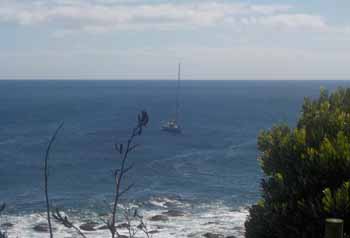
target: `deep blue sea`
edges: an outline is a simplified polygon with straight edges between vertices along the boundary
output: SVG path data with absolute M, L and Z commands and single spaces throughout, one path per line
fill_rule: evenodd
M 140 203 L 152 214 L 157 213 L 158 209 L 167 209 L 169 203 L 182 204 L 182 208 L 194 215 L 190 221 L 208 218 L 208 220 L 221 219 L 225 222 L 226 218 L 220 218 L 220 214 L 226 215 L 232 218 L 240 212 L 246 215 L 244 207 L 257 201 L 261 195 L 259 185 L 262 175 L 257 159 L 256 139 L 260 130 L 269 128 L 277 123 L 285 123 L 294 126 L 299 115 L 304 96 L 318 97 L 321 85 L 332 91 L 339 86 L 350 86 L 349 81 L 182 81 L 180 93 L 180 123 L 183 128 L 183 135 L 173 135 L 160 130 L 161 123 L 172 117 L 175 110 L 175 97 L 176 81 L 63 81 L 0 81 L 0 199 L 8 204 L 9 219 L 33 219 L 34 214 L 42 212 L 44 208 L 43 177 L 43 163 L 45 150 L 51 135 L 62 120 L 65 124 L 54 144 L 49 161 L 49 191 L 53 205 L 78 212 L 100 212 L 105 204 L 111 201 L 113 190 L 113 180 L 112 169 L 116 167 L 120 161 L 117 153 L 114 149 L 114 144 L 125 141 L 136 122 L 137 113 L 145 109 L 150 115 L 150 122 L 143 135 L 135 140 L 141 145 L 135 153 L 130 154 L 129 161 L 136 165 L 124 182 L 137 184 L 124 198 L 126 202 Z M 174 237 L 179 237 L 194 231 L 195 224 L 189 227 Z M 177 224 L 181 224 L 181 220 L 177 220 Z

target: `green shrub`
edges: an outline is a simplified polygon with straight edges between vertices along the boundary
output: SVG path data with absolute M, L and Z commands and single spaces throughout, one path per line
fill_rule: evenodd
M 245 225 L 247 238 L 294 238 L 299 237 L 304 238 L 323 237 L 324 227 L 324 221 L 326 217 L 337 217 L 345 220 L 344 229 L 346 233 L 350 234 L 350 113 L 350 89 L 340 88 L 330 95 L 326 90 L 321 89 L 320 97 L 316 100 L 306 98 L 302 107 L 302 111 L 296 128 L 291 128 L 286 125 L 275 126 L 267 131 L 262 131 L 258 138 L 258 148 L 260 152 L 259 160 L 264 174 L 262 181 L 262 200 L 259 204 L 252 207 Z

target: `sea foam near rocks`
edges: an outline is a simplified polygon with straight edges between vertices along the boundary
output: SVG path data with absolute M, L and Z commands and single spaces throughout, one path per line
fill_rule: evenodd
M 188 237 L 199 238 L 208 232 L 218 234 L 225 236 L 233 236 L 240 238 L 244 238 L 244 222 L 248 214 L 247 209 L 243 208 L 234 209 L 220 203 L 202 204 L 191 209 L 187 208 L 187 205 L 175 200 L 165 198 L 163 202 L 161 199 L 156 199 L 159 206 L 151 209 L 141 209 L 140 212 L 143 216 L 149 231 L 152 231 L 152 238 L 173 238 Z M 23 215 L 8 215 L 2 218 L 1 222 L 9 222 L 14 225 L 8 229 L 9 237 L 33 237 L 42 238 L 47 237 L 47 233 L 43 232 L 38 232 L 33 229 L 36 225 L 45 222 L 46 213 L 34 213 Z M 100 220 L 99 214 L 89 213 L 85 212 L 80 215 L 75 214 L 71 218 L 78 227 L 88 220 L 96 221 L 102 223 L 96 225 L 96 230 L 92 231 L 83 231 L 87 236 L 97 238 L 109 237 L 108 230 L 97 228 L 104 225 Z M 166 215 L 169 210 L 166 202 L 171 202 L 178 205 L 177 210 L 183 209 L 183 216 L 167 216 L 167 220 L 160 220 L 152 219 L 152 217 L 164 214 Z M 62 238 L 77 237 L 77 234 L 72 229 L 68 229 L 57 223 L 53 222 L 55 229 L 55 237 Z M 123 228 L 119 230 L 120 234 L 127 235 L 127 229 Z M 146 237 L 139 230 L 136 237 Z

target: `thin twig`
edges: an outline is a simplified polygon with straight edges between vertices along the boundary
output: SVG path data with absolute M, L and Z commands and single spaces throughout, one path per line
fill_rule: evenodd
M 60 212 L 58 208 L 56 208 L 55 212 L 53 212 L 52 216 L 53 216 L 55 220 L 63 225 L 68 228 L 72 228 L 80 235 L 84 238 L 87 238 L 83 232 L 76 226 L 70 221 L 69 220 L 67 216 L 63 216 Z
M 138 227 L 140 227 L 138 228 L 142 230 L 141 231 L 148 237 L 146 238 L 150 238 L 152 237 L 149 232 L 147 228 L 147 225 L 144 223 L 143 216 L 142 216 L 138 214 L 138 210 L 135 210 L 134 217 L 138 218 L 140 223 Z
M 121 191 L 119 195 L 120 197 L 130 190 L 133 186 L 134 188 L 134 184 L 129 185 L 128 187 Z
M 5 210 L 6 206 L 6 205 L 4 202 L 0 207 L 0 214 Z
M 7 237 L 7 232 L 5 229 L 4 233 L 1 229 L 0 232 L 0 238 L 7 238 L 8 236 Z M 4 202 L 0 207 L 0 215 L 1 217 L 1 213 L 5 210 L 6 206 L 6 205 Z
M 45 157 L 44 179 L 45 183 L 45 197 L 46 201 L 47 217 L 50 235 L 50 238 L 53 238 L 53 234 L 51 221 L 50 214 L 50 208 L 48 192 L 48 163 L 49 155 L 51 147 L 55 140 L 58 133 L 63 126 L 64 124 L 64 122 L 62 122 L 58 127 L 53 135 L 50 140 L 46 150 Z
M 142 133 L 142 129 L 148 124 L 149 118 L 147 112 L 143 111 L 137 116 L 137 120 L 138 119 L 136 127 L 133 129 L 131 134 L 128 140 L 127 139 L 126 149 L 122 150 L 125 146 L 122 144 L 114 146 L 119 153 L 121 158 L 121 164 L 120 169 L 115 170 L 115 187 L 114 200 L 112 212 L 112 218 L 110 222 L 109 227 L 111 234 L 112 238 L 115 238 L 116 230 L 115 221 L 116 223 L 116 214 L 119 201 L 120 197 L 128 191 L 132 186 L 127 187 L 126 189 L 121 192 L 121 186 L 125 173 L 129 171 L 133 167 L 126 167 L 126 163 L 129 153 L 135 149 L 137 145 L 133 145 L 133 141 L 136 136 L 140 136 Z
M 131 211 L 130 207 L 126 208 L 125 207 L 124 213 L 124 217 L 126 220 L 128 225 L 127 227 L 129 235 L 129 238 L 134 238 L 137 232 L 137 230 L 132 227 L 132 224 L 131 219 L 132 221 Z

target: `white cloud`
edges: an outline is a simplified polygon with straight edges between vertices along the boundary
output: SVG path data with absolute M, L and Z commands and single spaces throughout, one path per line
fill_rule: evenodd
M 303 29 L 311 29 L 318 30 L 322 31 L 327 29 L 328 27 L 325 21 L 321 16 L 317 16 L 304 14 L 277 14 L 279 15 L 268 16 L 260 18 L 258 21 L 260 24 L 282 28 L 286 27 L 287 28 L 298 29 L 302 28 Z
M 159 79 L 172 78 L 174 64 L 179 60 L 184 61 L 186 78 L 201 79 L 205 78 L 238 79 L 267 78 L 271 79 L 340 78 L 347 78 L 350 73 L 348 65 L 350 54 L 350 27 L 340 23 L 329 24 L 326 18 L 319 14 L 306 14 L 303 10 L 287 5 L 242 3 L 243 1 L 198 0 L 180 1 L 144 0 L 0 0 L 0 26 L 6 25 L 5 29 L 19 25 L 30 30 L 23 31 L 13 44 L 10 34 L 4 34 L 0 62 L 1 67 L 0 78 L 155 78 Z M 117 31 L 128 31 L 134 34 L 117 34 L 111 37 L 91 37 L 92 41 L 80 33 L 107 33 Z M 76 34 L 66 39 L 39 37 L 33 41 L 37 29 L 47 32 L 56 37 L 64 37 L 71 34 Z M 174 37 L 168 32 L 151 35 L 152 30 L 162 30 L 173 31 L 180 37 Z M 194 33 L 177 31 L 179 29 L 195 29 Z M 148 32 L 132 32 L 146 30 Z
M 207 1 L 177 4 L 173 3 L 138 3 L 135 1 L 100 0 L 88 1 L 74 0 L 52 1 L 20 1 L 7 1 L 0 3 L 0 22 L 8 22 L 23 25 L 53 25 L 55 30 L 60 30 L 64 32 L 72 32 L 75 30 L 80 30 L 96 32 L 106 32 L 115 30 L 142 29 L 148 28 L 165 29 L 170 30 L 175 28 L 198 27 L 204 27 L 220 25 L 230 25 L 237 28 L 241 25 L 260 25 L 268 27 L 284 27 L 296 29 L 301 28 L 320 30 L 326 28 L 327 24 L 321 16 L 303 14 L 291 13 L 292 6 L 286 5 L 256 5 L 241 3 L 234 3 Z

